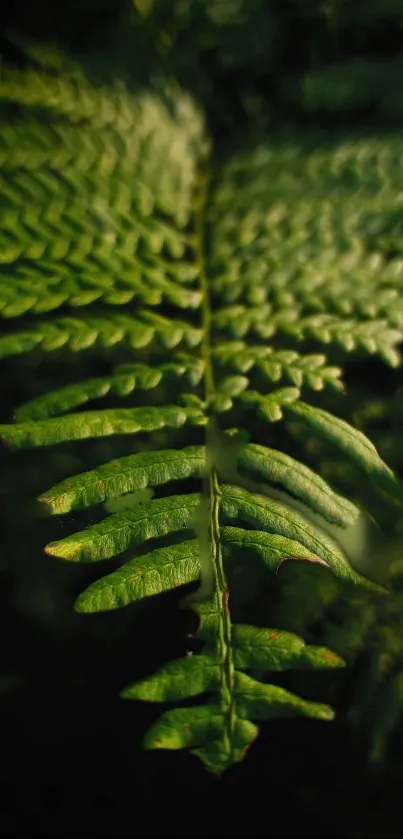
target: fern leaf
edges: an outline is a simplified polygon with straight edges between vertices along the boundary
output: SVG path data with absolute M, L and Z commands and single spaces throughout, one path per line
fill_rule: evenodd
M 264 684 L 243 673 L 238 673 L 235 684 L 235 694 L 240 717 L 259 719 L 269 719 L 284 716 L 304 715 L 324 720 L 330 720 L 334 718 L 334 713 L 329 706 L 317 703 L 305 701 L 282 688 L 276 686 Z
M 237 460 L 238 468 L 255 474 L 272 482 L 282 484 L 289 492 L 297 497 L 329 521 L 342 527 L 347 527 L 356 521 L 358 513 L 357 507 L 344 497 L 334 492 L 325 481 L 311 469 L 282 452 L 254 444 L 246 444 L 239 447 L 237 453 Z
M 307 647 L 301 639 L 291 633 L 255 629 L 249 626 L 235 625 L 231 640 L 234 672 L 228 677 L 233 684 L 233 694 L 230 720 L 226 719 L 222 709 L 218 706 L 184 708 L 165 712 L 148 732 L 145 742 L 146 747 L 175 749 L 190 747 L 210 771 L 218 774 L 230 763 L 235 763 L 243 759 L 245 752 L 259 732 L 250 719 L 267 719 L 272 717 L 302 715 L 327 720 L 333 719 L 333 712 L 328 706 L 303 700 L 285 689 L 262 683 L 242 672 L 243 669 L 284 670 L 299 666 L 332 668 L 345 665 L 338 656 L 323 648 Z M 221 673 L 219 662 L 214 655 L 201 654 L 177 660 L 162 668 L 156 673 L 124 689 L 120 694 L 123 698 L 157 702 L 179 700 L 207 692 L 219 692 Z
M 346 353 L 359 349 L 363 353 L 375 353 L 393 367 L 401 361 L 396 345 L 403 340 L 399 315 L 393 316 L 393 304 L 385 295 L 400 288 L 402 268 L 399 256 L 392 258 L 380 248 L 373 236 L 376 229 L 389 224 L 396 202 L 396 178 L 400 179 L 401 137 L 392 134 L 387 138 L 357 138 L 333 137 L 319 142 L 310 134 L 297 143 L 283 142 L 275 147 L 264 145 L 237 155 L 225 167 L 215 192 L 215 204 L 209 216 L 212 227 L 212 261 L 215 278 L 214 295 L 232 305 L 216 314 L 216 323 L 236 337 L 246 336 L 262 320 L 268 330 L 266 338 L 282 333 L 301 341 L 311 336 L 320 343 L 337 344 Z M 238 197 L 236 207 L 231 200 L 235 193 Z
M 192 477 L 203 477 L 205 466 L 204 447 L 193 446 L 179 450 L 167 450 L 141 453 L 112 461 L 88 472 L 73 476 L 42 495 L 40 499 L 53 514 L 64 514 L 76 509 L 81 509 L 127 493 L 153 486 L 158 486 L 167 482 Z
M 401 113 L 401 106 L 398 86 L 396 81 L 403 69 L 402 57 L 398 55 L 387 60 L 377 61 L 359 57 L 327 67 L 319 73 L 307 75 L 301 82 L 302 105 L 304 110 L 313 111 L 323 110 L 328 111 L 340 110 L 347 112 L 372 103 L 376 103 L 377 109 L 383 115 L 394 116 Z
M 378 586 L 362 577 L 351 568 L 348 560 L 336 542 L 324 531 L 307 522 L 304 517 L 284 504 L 269 498 L 251 493 L 242 488 L 233 486 L 224 486 L 221 491 L 223 514 L 230 519 L 237 518 L 260 531 L 265 538 L 267 531 L 297 542 L 304 546 L 308 552 L 312 551 L 315 560 L 319 556 L 332 570 L 336 575 L 362 585 L 379 590 Z M 246 538 L 253 544 L 253 537 L 248 529 Z M 274 539 L 274 549 L 276 544 Z
M 246 393 L 242 393 L 240 398 L 247 408 L 256 408 L 256 415 L 264 420 L 271 422 L 276 422 L 283 418 L 283 406 L 298 400 L 300 396 L 300 391 L 296 388 L 282 388 L 275 390 L 268 394 L 262 394 L 256 391 L 249 389 Z
M 336 445 L 356 463 L 384 490 L 394 496 L 402 498 L 402 486 L 392 471 L 379 456 L 374 446 L 363 433 L 341 419 L 333 416 L 324 410 L 308 405 L 301 401 L 296 406 L 288 406 L 289 412 L 303 422 L 314 428 L 317 433 Z
M 52 352 L 66 346 L 70 350 L 74 352 L 86 350 L 95 346 L 107 348 L 123 343 L 134 349 L 147 347 L 155 337 L 161 342 L 161 346 L 171 348 L 183 343 L 190 348 L 201 342 L 200 330 L 180 321 L 170 321 L 161 317 L 157 319 L 150 312 L 144 311 L 138 319 L 117 315 L 106 317 L 88 316 L 85 320 L 77 318 L 64 318 L 56 319 L 51 323 L 45 322 L 36 324 L 28 330 L 15 334 L 11 333 L 0 337 L 0 358 L 24 354 L 38 347 L 44 352 Z
M 302 639 L 295 635 L 284 631 L 276 631 L 236 624 L 233 629 L 232 640 L 234 648 L 234 662 L 236 667 L 242 670 L 249 669 L 268 671 L 283 670 L 301 666 L 326 667 L 344 666 L 344 662 L 335 653 L 320 647 L 307 646 Z
M 340 380 L 341 368 L 326 366 L 326 356 L 318 354 L 301 355 L 293 350 L 283 350 L 275 351 L 270 347 L 259 345 L 249 347 L 243 342 L 234 342 L 226 344 L 221 344 L 214 354 L 217 363 L 230 370 L 240 370 L 244 372 L 255 371 L 265 379 L 277 383 L 284 378 L 297 387 L 305 386 L 317 390 L 322 390 L 326 385 L 340 390 L 343 386 Z
M 150 551 L 147 555 L 130 560 L 120 569 L 98 580 L 81 593 L 75 603 L 75 611 L 89 613 L 118 609 L 147 597 L 167 591 L 198 579 L 200 572 L 200 552 L 197 540 L 189 540 L 176 545 Z M 57 544 L 54 549 L 50 544 L 52 555 L 60 555 L 53 552 L 60 549 Z M 63 545 L 63 558 L 72 559 L 71 555 L 66 557 L 66 549 Z M 84 561 L 90 561 L 87 555 Z
M 168 498 L 156 499 L 133 510 L 111 515 L 103 521 L 78 534 L 48 544 L 46 551 L 53 556 L 78 562 L 92 562 L 113 557 L 149 539 L 164 536 L 168 533 L 186 529 L 198 504 L 198 494 L 183 496 L 172 496 Z
M 171 701 L 197 695 L 206 691 L 215 689 L 219 686 L 220 668 L 216 662 L 208 656 L 202 655 L 191 656 L 173 661 L 161 669 L 153 676 L 124 689 L 121 693 L 122 698 L 159 702 Z
M 347 527 L 357 519 L 359 488 L 352 485 L 347 496 L 306 465 L 285 452 L 292 420 L 302 423 L 371 476 L 376 490 L 402 500 L 401 484 L 363 434 L 326 410 L 328 393 L 342 390 L 343 364 L 348 355 L 375 355 L 393 367 L 401 361 L 398 348 L 403 336 L 400 306 L 401 264 L 387 252 L 395 191 L 390 174 L 400 162 L 401 138 L 390 143 L 365 137 L 352 148 L 340 137 L 325 145 L 302 137 L 295 145 L 263 143 L 220 162 L 213 182 L 208 178 L 210 144 L 199 109 L 176 85 L 131 94 L 120 81 L 108 86 L 90 84 L 79 66 L 50 57 L 41 69 L 28 61 L 26 69 L 2 68 L 0 106 L 13 112 L 11 124 L 0 128 L 1 204 L 0 358 L 30 355 L 40 364 L 45 353 L 59 359 L 89 349 L 107 355 L 118 349 L 125 363 L 101 375 L 47 388 L 35 380 L 30 401 L 16 410 L 16 422 L 0 426 L 0 439 L 8 448 L 19 449 L 103 437 L 147 435 L 147 451 L 135 450 L 44 489 L 41 499 L 55 515 L 107 502 L 103 521 L 46 546 L 47 554 L 74 562 L 90 563 L 121 556 L 119 569 L 97 580 L 80 594 L 74 607 L 81 612 L 109 611 L 201 579 L 192 607 L 200 618 L 201 653 L 172 663 L 124 690 L 122 696 L 150 701 L 178 701 L 202 694 L 199 705 L 168 710 L 151 728 L 144 743 L 151 748 L 189 748 L 215 774 L 241 760 L 259 731 L 253 721 L 297 714 L 330 721 L 333 710 L 253 677 L 245 671 L 340 667 L 344 662 L 327 648 L 309 646 L 289 632 L 252 626 L 236 617 L 236 598 L 242 585 L 231 572 L 238 562 L 253 577 L 252 554 L 269 578 L 288 558 L 323 564 L 344 582 L 382 591 L 356 571 L 338 542 L 292 507 L 296 497 L 323 521 Z M 147 499 L 114 513 L 109 505 L 140 489 Z M 125 407 L 100 409 L 90 403 L 106 396 L 127 400 Z M 272 485 L 280 484 L 291 494 L 280 504 Z M 249 476 L 264 478 L 263 492 Z M 380 167 L 367 166 L 368 154 L 374 156 Z M 187 482 L 173 494 L 174 481 Z
M 204 424 L 207 420 L 197 410 L 190 407 L 168 406 L 161 407 L 131 408 L 93 412 L 85 412 L 34 422 L 0 426 L 0 439 L 13 449 L 48 446 L 67 441 L 109 436 L 116 434 L 134 434 L 144 431 L 151 432 L 165 427 L 180 428 L 187 422 Z
M 135 390 L 147 390 L 155 388 L 165 379 L 173 379 L 182 377 L 193 386 L 199 384 L 203 371 L 203 364 L 183 354 L 182 361 L 174 364 L 162 364 L 157 367 L 152 367 L 142 364 L 124 365 L 113 376 L 85 380 L 44 395 L 25 404 L 15 411 L 15 420 L 20 421 L 34 421 L 48 418 L 59 415 L 84 404 L 93 399 L 105 397 L 110 394 L 118 396 L 127 396 Z

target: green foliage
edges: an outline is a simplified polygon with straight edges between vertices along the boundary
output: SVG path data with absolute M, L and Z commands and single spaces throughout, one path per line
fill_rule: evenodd
M 402 106 L 399 81 L 403 67 L 403 58 L 399 55 L 389 60 L 373 61 L 363 58 L 356 58 L 346 62 L 325 68 L 321 73 L 307 75 L 301 82 L 301 104 L 306 111 L 351 112 L 357 109 L 372 107 L 376 112 L 377 116 L 389 120 L 402 116 Z
M 12 449 L 44 447 L 75 440 L 125 435 L 130 453 L 67 479 L 42 493 L 41 500 L 53 515 L 103 503 L 104 519 L 79 532 L 48 544 L 45 552 L 65 560 L 89 564 L 120 556 L 120 566 L 79 594 L 75 609 L 88 613 L 115 609 L 198 580 L 209 566 L 214 590 L 193 607 L 200 619 L 201 654 L 185 656 L 123 691 L 124 698 L 176 703 L 201 694 L 200 705 L 168 709 L 146 735 L 147 748 L 190 749 L 215 774 L 240 761 L 258 732 L 256 721 L 298 714 L 330 721 L 334 711 L 265 681 L 267 671 L 339 668 L 341 657 L 320 646 L 306 644 L 295 634 L 254 625 L 254 600 L 232 569 L 237 565 L 253 579 L 256 558 L 267 580 L 292 558 L 326 566 L 343 582 L 379 591 L 378 587 L 356 571 L 338 542 L 300 512 L 270 495 L 270 484 L 281 485 L 314 512 L 345 529 L 357 518 L 360 482 L 345 491 L 294 456 L 291 428 L 297 423 L 364 473 L 374 493 L 401 508 L 402 485 L 363 433 L 326 409 L 328 393 L 341 400 L 341 374 L 348 356 L 374 356 L 392 367 L 398 366 L 403 321 L 396 300 L 401 284 L 402 265 L 393 212 L 402 176 L 400 137 L 358 137 L 352 144 L 341 137 L 317 144 L 311 135 L 291 144 L 265 140 L 256 148 L 247 148 L 214 167 L 202 116 L 193 102 L 174 82 L 131 93 L 122 83 L 92 85 L 80 68 L 66 66 L 3 68 L 0 95 L 10 125 L 0 129 L 0 153 L 3 164 L 0 305 L 4 328 L 0 341 L 0 356 L 33 356 L 37 364 L 96 350 L 110 359 L 110 373 L 43 392 L 17 409 L 14 422 L 0 426 L 0 439 Z M 155 495 L 111 513 L 108 501 L 154 487 Z M 132 452 L 134 434 L 146 436 L 149 450 Z M 101 409 L 91 401 L 114 397 L 125 404 Z M 217 4 L 207 4 L 203 12 L 219 24 Z M 237 603 L 248 616 L 248 624 L 237 617 Z M 137 4 L 138 12 L 145 15 L 153 4 Z M 237 3 L 240 21 L 249 4 Z M 250 473 L 265 483 L 251 487 Z M 164 430 L 166 443 L 155 434 Z
M 234 628 L 231 640 L 234 673 L 227 673 L 232 695 L 229 721 L 226 717 L 221 705 L 196 706 L 168 711 L 157 721 L 147 734 L 146 745 L 150 748 L 175 749 L 189 747 L 212 772 L 222 772 L 230 762 L 240 762 L 258 733 L 257 727 L 249 722 L 249 718 L 262 719 L 300 715 L 326 720 L 334 718 L 329 706 L 303 700 L 281 687 L 265 684 L 238 670 L 256 667 L 259 671 L 288 669 L 296 666 L 311 667 L 340 667 L 345 663 L 337 656 L 324 649 L 305 646 L 302 640 L 291 634 L 260 630 L 238 624 Z M 206 692 L 223 693 L 221 663 L 211 651 L 210 655 L 191 656 L 171 663 L 151 677 L 125 689 L 121 695 L 126 698 L 153 701 L 172 701 Z M 203 621 L 200 632 L 203 638 Z
M 313 114 L 315 123 L 328 116 L 355 121 L 354 111 L 357 107 L 360 124 L 377 121 L 401 125 L 402 115 L 399 91 L 402 15 L 401 0 L 356 0 L 355 4 L 340 0 L 291 0 L 279 3 L 272 0 L 96 0 L 59 0 L 57 7 L 48 0 L 38 0 L 33 9 L 23 0 L 15 0 L 10 15 L 14 27 L 40 40 L 50 34 L 85 64 L 90 57 L 91 67 L 102 79 L 115 76 L 148 83 L 151 78 L 173 75 L 206 106 L 210 124 L 215 134 L 220 137 L 223 131 L 231 136 L 252 121 L 258 125 L 298 120 L 301 114 Z M 60 59 L 51 47 L 40 44 L 29 47 L 36 60 L 50 67 L 60 67 Z
M 112 461 L 82 475 L 73 476 L 42 495 L 41 500 L 49 506 L 51 513 L 64 514 L 76 509 L 80 509 L 138 490 L 167 483 L 172 480 L 179 480 L 203 475 L 204 461 L 204 449 L 198 445 L 180 450 L 149 451 Z

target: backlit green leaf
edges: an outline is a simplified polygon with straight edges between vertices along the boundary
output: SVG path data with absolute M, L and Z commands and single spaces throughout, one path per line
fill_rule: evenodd
M 125 493 L 191 477 L 202 477 L 204 470 L 204 446 L 193 446 L 179 450 L 165 450 L 140 453 L 112 461 L 93 470 L 73 476 L 44 493 L 39 499 L 48 506 L 52 514 L 59 514 L 101 503 L 109 498 L 115 498 Z
M 121 693 L 122 698 L 137 699 L 154 702 L 161 702 L 177 700 L 196 695 L 218 687 L 220 672 L 219 666 L 207 656 L 201 655 L 192 655 L 185 658 L 175 660 L 158 670 L 155 674 L 124 689 Z
M 45 550 L 49 555 L 76 562 L 95 562 L 118 555 L 132 547 L 139 545 L 150 539 L 164 536 L 170 533 L 188 528 L 199 501 L 197 493 L 152 500 L 129 511 L 110 515 L 98 524 L 94 525 L 79 533 L 48 544 Z
M 193 581 L 197 579 L 200 573 L 200 550 L 196 540 L 189 540 L 179 544 L 154 550 L 145 555 L 130 560 L 118 570 L 96 581 L 80 594 L 75 604 L 75 611 L 89 613 L 114 610 L 123 607 L 147 597 L 167 591 Z

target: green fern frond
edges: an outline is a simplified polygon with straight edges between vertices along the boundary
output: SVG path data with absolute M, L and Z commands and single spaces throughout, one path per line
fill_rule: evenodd
M 356 521 L 355 486 L 347 498 L 306 465 L 277 447 L 276 422 L 288 440 L 293 421 L 308 427 L 371 477 L 374 490 L 401 501 L 402 486 L 362 432 L 307 399 L 341 391 L 342 363 L 349 352 L 375 354 L 392 366 L 401 361 L 397 348 L 403 334 L 395 302 L 403 271 L 399 260 L 390 262 L 372 243 L 374 214 L 383 215 L 395 197 L 396 174 L 379 195 L 377 178 L 345 142 L 318 149 L 269 145 L 235 156 L 209 180 L 205 129 L 199 111 L 179 89 L 130 93 L 120 84 L 103 88 L 90 85 L 80 70 L 11 70 L 5 66 L 0 87 L 0 101 L 13 105 L 12 121 L 0 134 L 3 233 L 0 281 L 1 357 L 61 351 L 66 357 L 83 350 L 120 348 L 129 360 L 107 374 L 42 392 L 16 410 L 16 422 L 0 426 L 0 439 L 12 449 L 48 446 L 67 441 L 119 435 L 147 434 L 150 450 L 132 453 L 76 475 L 43 492 L 41 500 L 52 514 L 64 514 L 158 487 L 158 497 L 136 496 L 118 513 L 106 505 L 103 521 L 46 546 L 47 554 L 74 562 L 93 563 L 134 551 L 118 569 L 96 581 L 79 596 L 75 608 L 83 613 L 111 610 L 200 579 L 202 587 L 189 599 L 200 618 L 201 654 L 186 656 L 123 691 L 125 697 L 150 701 L 178 701 L 207 692 L 205 704 L 168 710 L 145 737 L 148 748 L 189 748 L 216 774 L 240 760 L 258 732 L 254 721 L 298 714 L 329 720 L 334 714 L 328 706 L 310 702 L 246 672 L 343 666 L 340 657 L 322 647 L 308 646 L 296 635 L 237 622 L 236 596 L 251 604 L 230 570 L 256 556 L 267 576 L 277 573 L 285 560 L 296 559 L 324 565 L 342 580 L 368 589 L 381 589 L 356 571 L 342 547 L 321 528 L 326 520 L 344 529 Z M 376 156 L 384 181 L 401 142 L 359 141 L 364 158 Z M 107 396 L 127 400 L 125 407 L 99 409 L 90 402 Z M 366 263 L 373 264 L 371 294 L 364 290 Z M 161 445 L 154 432 L 166 428 L 166 444 Z M 329 357 L 326 348 L 337 351 L 337 367 Z M 279 501 L 278 483 L 290 494 Z M 171 433 L 186 428 L 186 439 Z M 321 517 L 313 524 L 309 512 Z
M 88 379 L 43 395 L 22 406 L 15 411 L 15 420 L 22 421 L 40 420 L 60 415 L 74 408 L 80 407 L 93 399 L 102 398 L 111 394 L 122 397 L 127 396 L 135 390 L 150 390 L 156 388 L 163 381 L 168 381 L 170 386 L 177 380 L 182 378 L 188 384 L 194 387 L 200 384 L 203 373 L 203 367 L 202 360 L 183 354 L 176 353 L 176 363 L 167 363 L 152 367 L 144 364 L 132 364 L 120 365 L 115 374 L 110 376 L 93 379 Z
M 135 434 L 143 431 L 149 432 L 164 428 L 180 428 L 187 422 L 204 425 L 207 419 L 198 411 L 189 407 L 169 406 L 160 407 L 134 408 L 84 412 L 37 422 L 0 426 L 0 440 L 12 449 L 49 446 L 68 441 L 108 436 L 116 434 Z
M 398 55 L 387 60 L 379 61 L 369 60 L 365 58 L 357 58 L 332 66 L 325 67 L 320 73 L 306 75 L 301 84 L 302 104 L 304 110 L 315 112 L 319 110 L 348 112 L 364 106 L 375 105 L 379 114 L 383 116 L 394 117 L 401 116 L 402 110 L 399 85 L 398 81 L 403 69 L 402 57 Z
M 182 543 L 154 550 L 143 556 L 130 560 L 120 569 L 100 579 L 86 589 L 78 598 L 75 605 L 76 611 L 90 613 L 117 609 L 153 595 L 167 591 L 197 580 L 200 575 L 200 550 L 198 541 L 189 539 Z M 191 514 L 194 510 L 194 506 L 189 509 Z
M 398 478 L 379 456 L 375 448 L 365 435 L 341 419 L 333 416 L 323 410 L 300 401 L 297 405 L 289 406 L 288 411 L 291 415 L 314 429 L 318 437 L 322 436 L 336 446 L 371 477 L 378 486 L 392 496 L 396 495 L 402 499 L 402 485 Z
M 387 138 L 360 138 L 333 140 L 308 136 L 300 144 L 285 142 L 279 146 L 258 148 L 238 155 L 224 168 L 215 190 L 209 216 L 211 223 L 211 261 L 215 277 L 212 290 L 213 300 L 226 301 L 229 308 L 214 315 L 219 326 L 226 327 L 230 335 L 237 338 L 263 327 L 262 337 L 287 335 L 299 341 L 311 338 L 321 344 L 337 344 L 345 353 L 353 350 L 377 355 L 393 367 L 401 361 L 396 345 L 402 341 L 401 305 L 394 300 L 401 295 L 403 265 L 399 248 L 399 212 L 396 206 L 396 192 L 402 179 L 400 137 L 392 135 Z M 380 242 L 389 228 L 390 249 Z M 236 193 L 238 198 L 235 206 L 232 200 Z
M 81 318 L 66 317 L 37 323 L 25 331 L 7 334 L 0 337 L 0 358 L 24 354 L 38 348 L 45 352 L 52 352 L 66 346 L 70 351 L 77 352 L 96 347 L 107 348 L 122 344 L 134 349 L 141 349 L 148 346 L 156 339 L 164 349 L 182 345 L 192 347 L 200 343 L 202 336 L 200 329 L 180 320 L 168 319 L 146 310 L 140 310 L 137 318 L 114 313 L 97 316 L 89 314 Z
M 318 354 L 308 354 L 302 355 L 292 350 L 274 350 L 270 347 L 263 345 L 248 346 L 244 341 L 234 341 L 222 344 L 213 351 L 215 362 L 225 370 L 246 372 L 255 371 L 263 378 L 276 383 L 284 379 L 297 387 L 305 386 L 317 390 L 322 390 L 326 385 L 342 391 L 343 387 L 340 377 L 342 372 L 340 368 L 328 366 L 326 364 L 326 356 Z
M 200 634 L 206 641 L 207 653 L 188 657 L 172 662 L 153 675 L 125 689 L 121 694 L 124 698 L 160 702 L 180 700 L 207 692 L 212 693 L 231 692 L 231 719 L 226 719 L 225 709 L 217 705 L 197 706 L 165 712 L 148 732 L 146 742 L 148 748 L 177 749 L 187 747 L 202 760 L 206 767 L 215 773 L 220 773 L 232 762 L 238 762 L 243 759 L 248 749 L 258 733 L 257 727 L 250 722 L 250 718 L 263 720 L 285 716 L 301 715 L 326 720 L 333 719 L 333 713 L 328 706 L 303 700 L 285 689 L 258 681 L 242 671 L 253 668 L 263 672 L 267 670 L 284 670 L 296 667 L 333 668 L 345 665 L 338 656 L 323 648 L 307 647 L 301 639 L 290 633 L 259 629 L 239 624 L 235 626 L 231 639 L 233 661 L 224 685 L 220 660 L 208 646 L 209 632 L 205 633 L 203 619 Z
M 40 500 L 48 505 L 51 512 L 60 514 L 87 507 L 124 494 L 149 487 L 154 487 L 171 481 L 203 476 L 205 457 L 204 447 L 193 446 L 179 450 L 169 450 L 145 452 L 119 459 L 103 465 L 89 472 L 73 476 L 42 495 Z

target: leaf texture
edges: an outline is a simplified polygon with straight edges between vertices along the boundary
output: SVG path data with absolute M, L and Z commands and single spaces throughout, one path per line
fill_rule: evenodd
M 167 450 L 141 453 L 112 461 L 93 470 L 66 480 L 41 496 L 40 500 L 47 505 L 52 513 L 61 514 L 102 502 L 110 498 L 115 498 L 132 491 L 160 485 L 172 481 L 192 477 L 200 477 L 204 474 L 205 464 L 204 447 L 193 446 L 179 450 Z
M 94 562 L 115 556 L 149 539 L 160 537 L 172 532 L 186 528 L 198 503 L 197 493 L 185 496 L 172 496 L 168 498 L 157 499 L 145 504 L 138 505 L 138 509 L 108 516 L 105 520 L 83 531 L 56 542 L 49 543 L 46 549 L 53 556 L 78 562 Z
M 57 443 L 88 438 L 103 437 L 119 434 L 135 434 L 143 431 L 150 432 L 166 427 L 179 428 L 187 422 L 204 425 L 205 419 L 200 412 L 189 407 L 169 406 L 163 406 L 156 408 L 127 408 L 94 412 L 85 412 L 34 422 L 0 426 L 0 439 L 13 449 L 53 445 Z
M 283 484 L 284 488 L 299 498 L 324 518 L 343 527 L 353 524 L 356 519 L 358 512 L 357 508 L 347 499 L 337 494 L 311 469 L 282 452 L 254 444 L 248 444 L 238 449 L 238 468 L 246 470 L 272 482 Z

